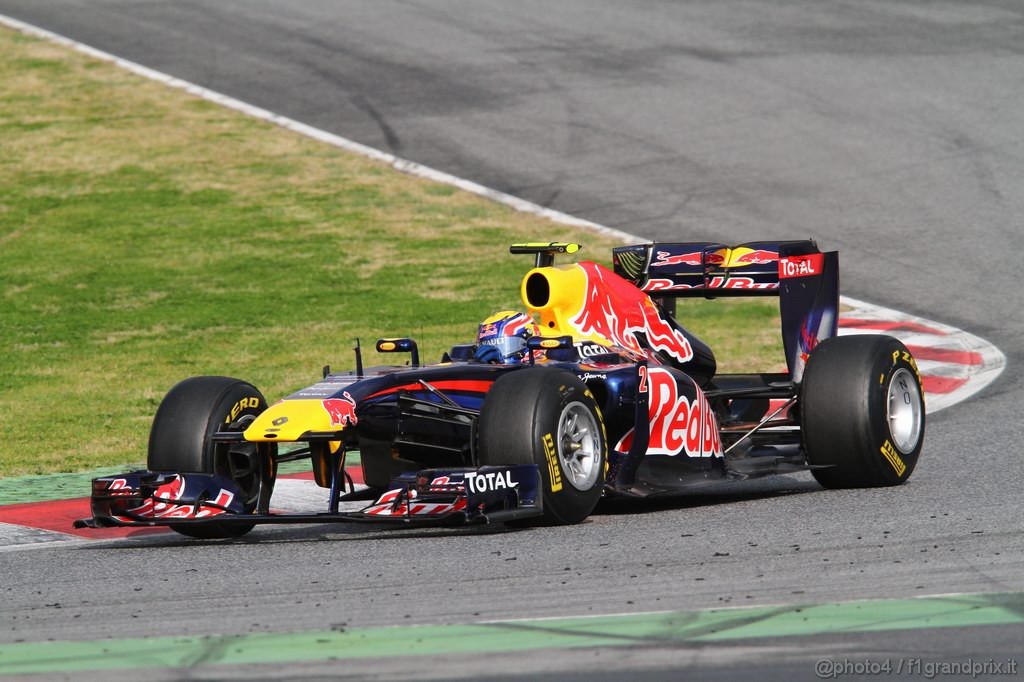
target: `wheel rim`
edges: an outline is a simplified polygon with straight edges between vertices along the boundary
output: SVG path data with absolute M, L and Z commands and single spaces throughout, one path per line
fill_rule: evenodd
M 561 467 L 569 483 L 578 490 L 585 491 L 592 488 L 600 473 L 600 440 L 597 423 L 592 413 L 582 403 L 572 402 L 564 408 L 560 417 L 558 430 L 559 456 Z
M 912 452 L 918 444 L 920 438 L 923 413 L 923 403 L 919 386 L 914 376 L 906 368 L 899 368 L 890 381 L 888 390 L 887 413 L 890 433 L 896 448 L 903 454 Z

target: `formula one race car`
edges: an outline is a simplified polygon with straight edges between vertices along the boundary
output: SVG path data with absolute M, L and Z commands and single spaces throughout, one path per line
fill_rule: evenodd
M 613 249 L 614 271 L 592 262 L 554 265 L 555 254 L 576 253 L 578 244 L 515 244 L 512 254 L 532 254 L 536 263 L 521 282 L 522 301 L 539 325 L 514 362 L 481 362 L 475 345 L 454 346 L 438 364 L 421 364 L 412 339 L 383 339 L 375 345 L 380 353 L 410 353 L 410 364 L 365 368 L 357 345 L 355 370 L 333 374 L 325 367 L 322 380 L 269 406 L 257 388 L 241 380 L 212 376 L 188 378 L 172 388 L 156 413 L 149 440 L 148 469 L 93 480 L 91 518 L 75 522 L 80 527 L 167 525 L 185 535 L 202 538 L 239 537 L 257 524 L 366 520 L 406 524 L 533 521 L 567 525 L 585 520 L 603 496 L 639 497 L 676 493 L 722 481 L 807 470 L 826 488 L 889 486 L 906 482 L 919 459 L 926 425 L 923 393 L 916 363 L 902 342 L 884 335 L 838 336 L 838 253 L 820 251 L 812 240 L 725 245 L 714 243 L 654 243 Z M 672 318 L 676 297 L 778 296 L 787 372 L 737 375 L 718 375 L 712 350 Z M 320 514 L 277 513 L 270 506 L 279 462 L 308 457 L 316 484 L 329 490 L 328 510 Z M 365 488 L 356 489 L 345 469 L 346 453 L 358 449 Z

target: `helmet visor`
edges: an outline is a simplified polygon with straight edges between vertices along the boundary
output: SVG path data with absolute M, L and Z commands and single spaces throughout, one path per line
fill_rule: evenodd
M 502 354 L 503 357 L 507 358 L 522 351 L 526 346 L 526 341 L 522 337 L 516 336 L 498 336 L 498 337 L 481 341 L 482 345 L 489 345 L 497 347 Z

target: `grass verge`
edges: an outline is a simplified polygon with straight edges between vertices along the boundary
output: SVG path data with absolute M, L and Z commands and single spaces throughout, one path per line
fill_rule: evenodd
M 570 229 L 378 164 L 146 80 L 51 43 L 0 28 L 0 194 L 0 438 L 0 476 L 74 471 L 144 461 L 149 423 L 164 392 L 184 376 L 224 373 L 252 381 L 272 400 L 317 378 L 320 366 L 350 367 L 352 339 L 407 335 L 417 337 L 425 358 L 438 357 L 451 343 L 471 340 L 479 320 L 498 309 L 518 307 L 518 283 L 529 262 L 507 254 L 507 244 L 527 240 L 569 240 L 584 243 L 586 257 L 607 262 L 610 239 Z M 730 343 L 722 367 L 732 371 L 779 365 L 775 301 L 697 309 L 692 316 L 711 345 Z M 771 331 L 750 333 L 752 323 Z

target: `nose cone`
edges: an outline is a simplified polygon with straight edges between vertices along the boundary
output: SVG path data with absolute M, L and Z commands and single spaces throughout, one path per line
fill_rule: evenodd
M 310 431 L 321 432 L 341 430 L 347 424 L 332 424 L 332 415 L 324 405 L 324 400 L 301 400 L 286 400 L 276 403 L 260 414 L 244 433 L 245 440 L 252 442 L 288 442 L 300 440 L 303 434 Z

